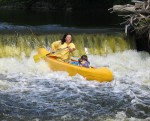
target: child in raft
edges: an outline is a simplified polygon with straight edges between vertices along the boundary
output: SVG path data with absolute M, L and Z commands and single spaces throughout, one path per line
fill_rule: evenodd
M 71 64 L 72 64 L 84 67 L 89 68 L 90 66 L 89 67 L 90 63 L 88 60 L 88 59 L 87 55 L 82 55 L 81 58 L 78 59 L 78 62 L 71 62 Z

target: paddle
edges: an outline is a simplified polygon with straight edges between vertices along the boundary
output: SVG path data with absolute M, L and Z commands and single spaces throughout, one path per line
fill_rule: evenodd
M 39 62 L 41 58 L 45 58 L 47 56 L 55 58 L 60 57 L 60 55 L 56 55 L 52 54 L 48 53 L 50 54 L 38 54 L 33 56 L 34 60 L 35 63 Z
M 54 54 L 57 53 L 67 48 L 69 47 L 66 47 L 66 48 L 60 49 L 52 53 L 42 54 L 37 54 L 33 56 L 34 61 L 35 63 L 39 62 L 41 58 L 45 58 L 47 56 L 55 58 L 57 58 L 61 56 L 60 54 Z

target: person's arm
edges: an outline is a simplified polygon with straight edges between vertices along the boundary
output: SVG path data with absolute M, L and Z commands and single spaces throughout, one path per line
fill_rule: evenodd
M 51 46 L 52 52 L 53 52 L 59 49 L 60 43 L 62 42 L 58 41 L 56 41 L 52 43 Z
M 75 46 L 72 42 L 68 47 L 69 52 L 72 52 L 76 50 Z

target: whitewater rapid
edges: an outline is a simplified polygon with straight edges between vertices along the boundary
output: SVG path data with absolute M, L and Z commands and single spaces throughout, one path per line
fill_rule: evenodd
M 126 120 L 133 121 L 150 121 L 150 55 L 145 52 L 138 52 L 134 50 L 126 50 L 128 51 L 114 53 L 103 56 L 95 55 L 88 55 L 91 65 L 97 67 L 101 67 L 105 66 L 109 67 L 112 71 L 114 76 L 114 80 L 112 82 L 100 83 L 94 80 L 92 81 L 88 81 L 84 78 L 77 74 L 76 76 L 70 77 L 67 72 L 54 72 L 48 67 L 46 62 L 42 60 L 38 63 L 35 63 L 33 59 L 33 55 L 37 53 L 33 51 L 29 59 L 22 55 L 22 59 L 10 58 L 0 58 L 0 63 L 0 120 L 25 120 L 42 121 L 53 120 L 72 121 L 79 120 L 98 121 L 96 120 L 105 121 L 103 120 L 122 121 Z

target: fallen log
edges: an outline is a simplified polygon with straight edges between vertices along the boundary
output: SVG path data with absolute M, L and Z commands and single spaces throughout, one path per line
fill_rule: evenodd
M 150 0 L 146 0 L 140 1 L 136 0 L 132 0 L 132 1 L 134 4 L 135 5 L 130 4 L 124 5 L 114 5 L 112 8 L 108 9 L 110 12 L 111 13 L 115 12 L 122 15 L 118 15 L 118 16 L 122 16 L 125 20 L 125 21 L 119 24 L 125 24 L 125 34 L 126 36 L 134 39 L 136 43 L 137 47 L 137 50 L 141 51 L 142 50 L 146 51 L 150 53 Z
M 135 5 L 126 4 L 128 5 L 114 5 L 112 9 L 114 11 L 112 12 L 125 13 L 137 13 L 146 14 L 150 14 L 150 10 L 144 9 L 143 8 L 139 9 L 140 8 L 133 6 Z M 137 8 L 138 8 L 138 9 L 137 10 Z

